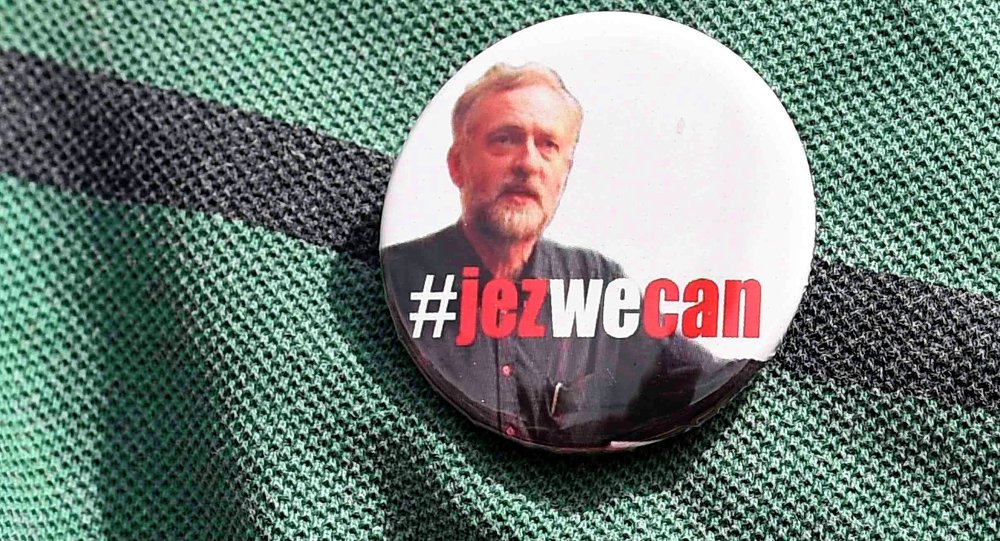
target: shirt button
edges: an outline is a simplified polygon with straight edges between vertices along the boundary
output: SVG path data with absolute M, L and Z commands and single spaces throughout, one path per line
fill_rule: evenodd
M 505 377 L 510 377 L 513 372 L 513 367 L 509 364 L 504 364 L 501 368 L 501 374 Z
M 517 432 L 514 426 L 510 425 L 507 425 L 504 430 L 504 433 L 509 437 L 513 437 L 516 433 Z

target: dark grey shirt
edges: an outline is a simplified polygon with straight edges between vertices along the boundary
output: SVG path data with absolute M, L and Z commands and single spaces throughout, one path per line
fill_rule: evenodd
M 420 338 L 413 339 L 414 325 L 409 316 L 418 306 L 410 293 L 423 291 L 426 275 L 434 275 L 434 288 L 441 289 L 446 275 L 454 275 L 452 288 L 459 296 L 449 305 L 452 312 L 459 313 L 463 267 L 479 268 L 479 300 L 486 284 L 492 277 L 457 224 L 425 237 L 384 249 L 381 255 L 388 299 L 398 331 L 426 377 L 448 399 L 479 424 L 529 443 L 566 448 L 600 448 L 613 441 L 645 441 L 694 425 L 742 387 L 760 365 L 754 361 L 720 362 L 702 347 L 677 335 L 659 340 L 648 337 L 641 328 L 629 338 L 614 338 L 605 334 L 599 320 L 594 338 L 553 338 L 551 292 L 546 295 L 536 321 L 545 328 L 545 338 L 522 338 L 515 332 L 504 338 L 488 338 L 479 324 L 472 345 L 456 346 L 459 318 L 445 323 L 440 338 L 433 338 L 433 324 L 424 324 Z M 619 265 L 594 251 L 564 246 L 544 239 L 539 241 L 515 284 L 520 292 L 518 313 L 522 313 L 528 297 L 521 289 L 522 281 L 529 278 L 600 278 L 608 281 L 625 276 Z M 438 303 L 430 302 L 429 309 L 435 310 Z

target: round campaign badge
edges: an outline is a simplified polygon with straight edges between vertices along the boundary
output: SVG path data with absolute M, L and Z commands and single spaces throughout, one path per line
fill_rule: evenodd
M 775 351 L 793 317 L 807 285 L 815 238 L 815 204 L 808 161 L 793 122 L 766 82 L 733 51 L 694 29 L 655 16 L 621 13 L 590 13 L 557 18 L 515 33 L 473 58 L 440 89 L 421 114 L 396 162 L 386 196 L 381 226 L 380 253 L 388 303 L 401 339 L 430 384 L 475 423 L 519 443 L 562 451 L 616 450 L 653 442 L 698 425 L 737 394 Z

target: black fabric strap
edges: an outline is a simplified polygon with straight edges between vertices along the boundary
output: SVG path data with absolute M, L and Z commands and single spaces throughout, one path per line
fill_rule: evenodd
M 0 53 L 0 171 L 25 180 L 112 200 L 168 206 L 211 213 L 257 225 L 339 251 L 375 268 L 381 203 L 391 167 L 392 158 L 308 129 L 169 91 L 82 71 L 10 51 Z M 913 279 L 855 268 L 844 264 L 815 261 L 807 294 L 774 362 L 776 368 L 806 373 L 848 384 L 958 404 L 996 408 L 1000 401 L 1000 301 L 988 296 L 926 284 Z

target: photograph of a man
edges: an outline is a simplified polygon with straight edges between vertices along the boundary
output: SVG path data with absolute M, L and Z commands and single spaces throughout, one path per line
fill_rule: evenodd
M 760 366 L 756 361 L 723 361 L 679 334 L 657 339 L 640 332 L 627 337 L 612 337 L 599 324 L 592 335 L 554 336 L 552 293 L 531 294 L 539 279 L 601 279 L 606 283 L 626 276 L 620 265 L 596 251 L 559 244 L 543 236 L 567 187 L 585 111 L 553 70 L 535 63 L 517 67 L 498 63 L 467 88 L 453 107 L 451 123 L 453 141 L 446 158 L 452 184 L 457 188 L 462 211 L 452 225 L 422 238 L 383 248 L 381 256 L 389 304 L 402 338 L 424 374 L 443 395 L 477 423 L 526 443 L 563 449 L 599 449 L 613 442 L 644 442 L 694 425 L 738 391 Z M 511 317 L 508 312 L 532 316 L 532 332 L 490 333 L 491 325 L 476 325 L 474 339 L 459 340 L 461 317 L 435 322 L 442 327 L 437 334 L 411 316 L 429 307 L 420 297 L 431 279 L 440 288 L 448 275 L 453 276 L 450 289 L 456 294 L 450 308 L 455 313 L 473 290 L 476 297 L 466 305 L 476 309 L 476 318 Z M 489 282 L 504 278 L 517 286 L 510 310 L 487 310 L 480 301 Z M 614 220 L 614 211 L 593 218 L 593 227 L 600 228 L 602 220 Z

